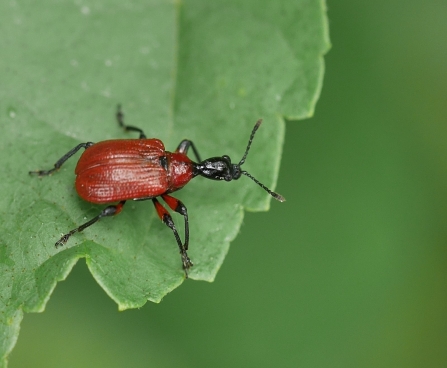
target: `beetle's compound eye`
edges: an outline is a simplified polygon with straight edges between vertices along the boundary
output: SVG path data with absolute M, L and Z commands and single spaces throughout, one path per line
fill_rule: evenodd
M 236 180 L 240 178 L 241 176 L 241 169 L 239 165 L 233 164 L 232 167 L 232 179 Z

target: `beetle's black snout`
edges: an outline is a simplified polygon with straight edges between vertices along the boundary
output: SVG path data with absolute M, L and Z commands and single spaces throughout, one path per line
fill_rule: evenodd
M 241 171 L 239 166 L 231 163 L 230 157 L 225 155 L 221 157 L 215 157 L 207 159 L 196 165 L 197 174 L 212 180 L 221 180 L 230 181 L 234 179 L 238 179 L 241 175 Z

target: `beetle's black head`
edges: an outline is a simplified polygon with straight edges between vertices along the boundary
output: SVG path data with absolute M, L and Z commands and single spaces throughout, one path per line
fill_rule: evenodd
M 194 174 L 199 175 L 214 180 L 221 180 L 230 181 L 239 179 L 243 174 L 254 181 L 276 199 L 281 202 L 285 201 L 285 198 L 269 189 L 247 172 L 241 169 L 241 167 L 244 163 L 249 151 L 254 136 L 262 121 L 263 120 L 258 120 L 251 134 L 244 156 L 238 164 L 232 164 L 230 157 L 226 155 L 219 157 L 213 157 L 205 160 L 197 164 L 194 164 Z
M 207 159 L 203 161 L 196 165 L 197 174 L 212 180 L 223 180 L 227 181 L 236 180 L 240 178 L 241 174 L 241 170 L 240 165 L 232 164 L 229 156 L 225 155 L 221 157 L 215 157 Z

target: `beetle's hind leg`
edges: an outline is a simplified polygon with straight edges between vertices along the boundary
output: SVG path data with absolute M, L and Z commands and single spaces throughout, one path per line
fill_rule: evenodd
M 82 231 L 88 227 L 92 225 L 102 218 L 105 217 L 116 215 L 120 213 L 126 201 L 122 201 L 118 204 L 109 206 L 103 209 L 99 215 L 95 217 L 64 235 L 55 243 L 56 248 L 65 245 L 71 236 L 76 233 Z
M 180 252 L 182 260 L 183 266 L 186 278 L 188 278 L 188 272 L 189 268 L 193 266 L 193 264 L 187 254 L 187 243 L 184 245 L 181 240 L 171 215 L 169 213 L 160 203 L 155 197 L 152 200 L 157 211 L 158 215 L 164 224 L 166 225 L 172 230 L 177 242 Z M 165 201 L 169 204 L 169 198 L 175 198 L 165 195 L 163 197 Z M 184 236 L 189 236 L 188 230 L 185 231 L 186 235 Z M 187 214 L 185 218 L 187 224 Z M 167 201 L 165 197 L 169 197 Z
M 140 133 L 139 138 L 141 139 L 145 139 L 146 137 L 142 129 L 139 128 L 134 126 L 126 125 L 124 122 L 124 114 L 122 111 L 121 105 L 119 103 L 117 106 L 116 118 L 120 127 L 124 128 L 126 132 L 127 131 L 132 131 Z
M 85 143 L 82 143 L 78 145 L 68 152 L 63 156 L 54 164 L 54 168 L 53 168 L 49 170 L 43 170 L 29 171 L 29 174 L 33 175 L 44 176 L 52 174 L 52 173 L 60 168 L 65 162 L 66 161 L 78 151 L 82 148 L 86 149 L 94 144 L 93 142 L 89 142 Z

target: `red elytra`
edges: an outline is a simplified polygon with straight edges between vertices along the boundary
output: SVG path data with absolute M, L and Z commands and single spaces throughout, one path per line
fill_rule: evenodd
M 60 168 L 67 160 L 82 148 L 86 149 L 78 161 L 75 171 L 76 177 L 75 187 L 80 197 L 89 202 L 97 204 L 120 203 L 105 207 L 99 215 L 64 235 L 55 243 L 56 247 L 64 245 L 72 235 L 85 229 L 104 217 L 115 215 L 120 212 L 127 200 L 152 200 L 161 221 L 172 230 L 179 248 L 186 278 L 189 268 L 194 265 L 187 254 L 189 243 L 189 224 L 186 206 L 179 200 L 169 195 L 185 186 L 193 177 L 200 176 L 214 180 L 236 180 L 245 175 L 254 181 L 276 199 L 283 202 L 285 198 L 270 190 L 247 172 L 241 169 L 245 161 L 255 134 L 261 123 L 261 119 L 257 122 L 252 131 L 245 153 L 238 164 L 233 164 L 228 156 L 213 157 L 202 161 L 193 142 L 189 140 L 183 140 L 174 152 L 166 151 L 163 143 L 158 139 L 147 139 L 142 129 L 124 124 L 122 110 L 118 105 L 117 122 L 127 131 L 134 131 L 140 134 L 139 139 L 108 140 L 96 143 L 89 142 L 79 144 L 60 158 L 50 170 L 31 171 L 28 173 L 43 176 L 49 175 Z M 185 242 L 181 240 L 172 218 L 168 211 L 160 203 L 156 197 L 161 197 L 172 210 L 183 215 L 185 223 Z M 187 155 L 189 148 L 193 150 L 197 162 L 192 161 Z
M 178 152 L 166 152 L 163 143 L 157 139 L 128 139 L 124 140 L 112 140 L 100 142 L 89 147 L 81 156 L 75 169 L 76 179 L 75 186 L 80 197 L 89 202 L 100 204 L 109 203 L 118 201 L 157 197 L 167 192 L 173 192 L 181 188 L 193 178 L 193 163 L 185 154 Z M 167 164 L 165 168 L 160 162 L 160 158 L 165 159 Z

